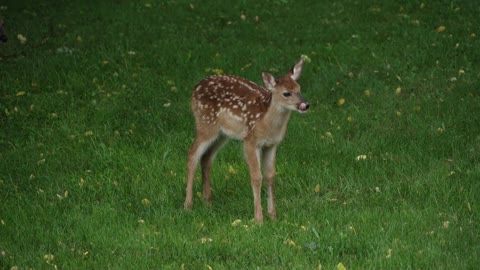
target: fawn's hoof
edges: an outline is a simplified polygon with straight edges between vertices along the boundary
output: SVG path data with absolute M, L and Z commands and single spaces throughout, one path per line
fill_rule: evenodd
M 185 202 L 184 205 L 184 210 L 189 211 L 193 210 L 192 209 L 193 203 L 189 202 Z

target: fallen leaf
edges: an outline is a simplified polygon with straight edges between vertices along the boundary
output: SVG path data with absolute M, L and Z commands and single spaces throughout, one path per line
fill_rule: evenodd
M 310 63 L 311 61 L 311 60 L 308 55 L 304 54 L 302 54 L 301 57 L 304 61 L 306 63 Z
M 47 263 L 51 263 L 54 259 L 54 255 L 50 254 L 46 254 L 45 256 L 44 254 L 44 259 Z
M 445 26 L 440 26 L 436 28 L 435 31 L 439 33 L 443 32 L 447 29 L 446 28 Z
M 235 227 L 239 225 L 239 223 L 240 225 L 242 221 L 239 219 L 238 219 L 234 221 L 230 224 Z
M 347 269 L 343 264 L 341 261 L 337 266 L 337 270 L 347 270 Z
M 391 258 L 392 254 L 392 249 L 388 249 L 387 253 L 386 258 Z
M 25 44 L 27 42 L 27 38 L 22 35 L 23 34 L 19 34 L 18 33 L 17 38 L 20 42 L 21 44 Z
M 286 244 L 293 247 L 297 249 L 301 249 L 301 247 L 296 244 L 293 240 L 289 239 L 288 238 L 285 242 L 284 240 L 284 244 Z
M 355 158 L 357 161 L 363 160 L 366 160 L 367 159 L 367 155 L 360 155 Z
M 204 238 L 206 237 L 200 239 L 200 240 L 202 244 L 204 244 L 208 242 L 212 242 L 214 240 L 210 238 Z
M 152 203 L 146 198 L 143 198 L 145 199 L 141 199 L 143 200 L 141 201 L 144 206 L 148 206 Z
M 449 221 L 444 221 L 443 224 L 443 228 L 447 229 L 449 226 Z
M 234 166 L 229 165 L 228 169 L 229 173 L 233 174 L 237 174 L 236 170 L 232 167 Z

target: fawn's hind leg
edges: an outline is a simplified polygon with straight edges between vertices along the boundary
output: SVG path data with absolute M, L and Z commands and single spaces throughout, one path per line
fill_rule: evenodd
M 190 148 L 188 156 L 187 180 L 186 195 L 184 206 L 185 210 L 191 210 L 193 203 L 193 188 L 195 172 L 199 161 L 212 144 L 218 137 L 218 133 L 213 135 L 205 134 L 200 134 L 197 130 L 197 136 L 194 142 Z
M 224 135 L 219 135 L 216 140 L 212 142 L 201 158 L 202 177 L 203 197 L 208 206 L 210 206 L 212 200 L 211 189 L 210 172 L 213 161 L 216 155 L 220 149 L 224 146 L 227 141 L 228 143 L 228 138 Z

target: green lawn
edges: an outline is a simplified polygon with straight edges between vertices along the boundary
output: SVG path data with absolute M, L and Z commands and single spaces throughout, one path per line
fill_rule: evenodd
M 0 13 L 10 40 L 0 46 L 0 269 L 395 269 L 476 269 L 480 263 L 480 84 L 480 29 L 478 25 L 480 7 L 476 1 L 312 1 L 273 0 L 259 1 L 85 1 L 47 1 L 7 0 L 0 3 Z M 187 151 L 194 138 L 194 122 L 189 105 L 192 88 L 203 77 L 216 73 L 236 74 L 260 83 L 262 70 L 281 76 L 302 54 L 308 58 L 301 80 L 302 92 L 312 106 L 307 114 L 293 114 L 285 141 L 278 147 L 276 180 L 277 222 L 270 222 L 266 213 L 266 194 L 262 194 L 266 222 L 259 226 L 253 220 L 253 196 L 240 142 L 232 142 L 219 154 L 213 168 L 213 206 L 208 209 L 200 199 L 201 184 L 197 176 L 193 212 L 183 211 Z

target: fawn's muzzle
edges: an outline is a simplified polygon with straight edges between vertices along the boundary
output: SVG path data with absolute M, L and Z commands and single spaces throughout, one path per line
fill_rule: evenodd
M 299 99 L 300 97 L 300 104 L 298 106 L 298 111 L 303 113 L 307 111 L 309 107 L 309 104 L 299 92 L 298 95 Z
M 309 106 L 309 103 L 307 102 L 303 102 L 299 104 L 298 109 L 300 112 L 304 112 L 308 110 Z

